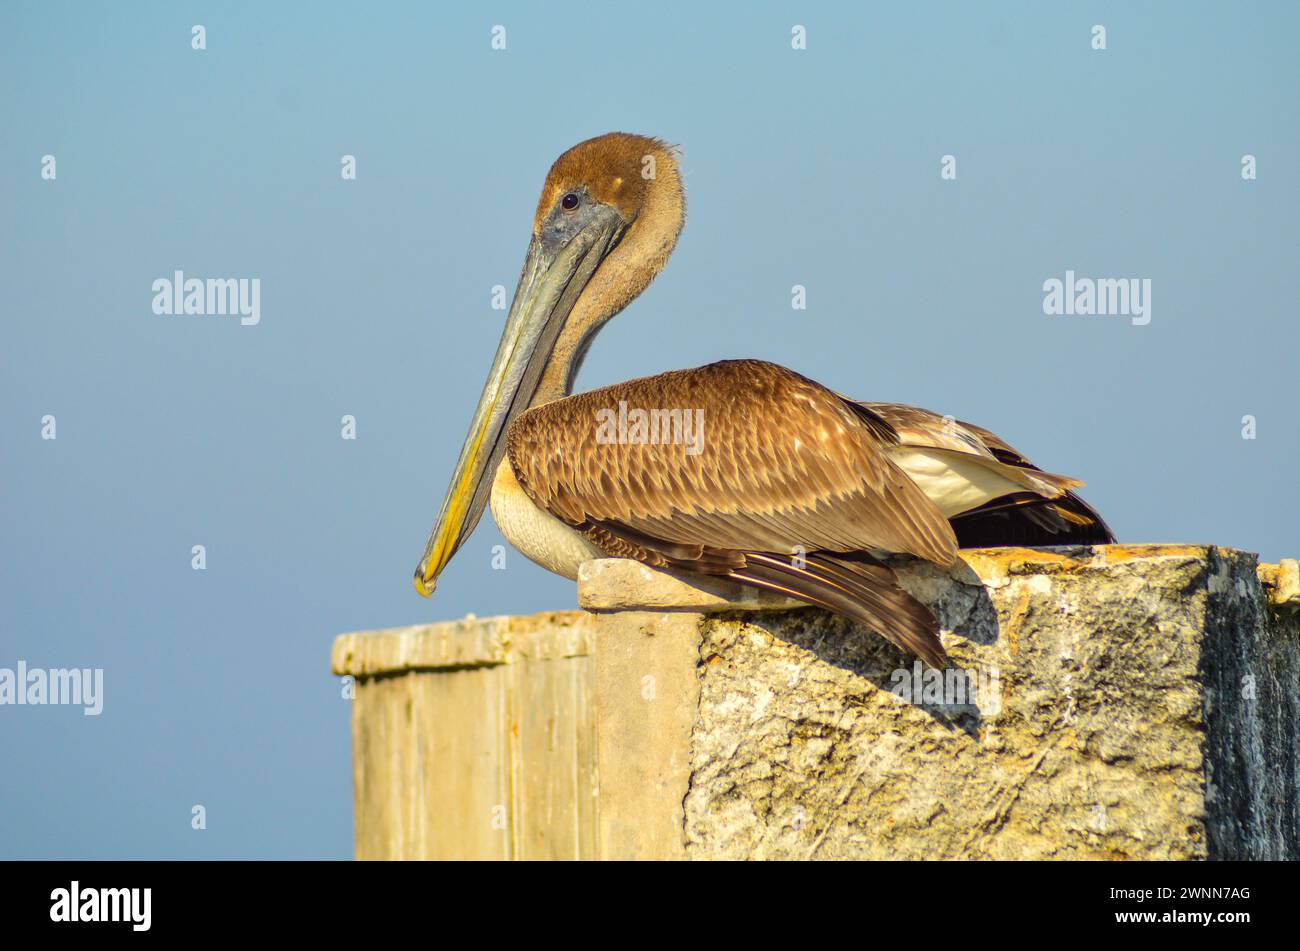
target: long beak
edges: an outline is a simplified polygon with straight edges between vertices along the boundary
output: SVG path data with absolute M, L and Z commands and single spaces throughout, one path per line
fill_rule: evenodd
M 504 451 L 504 433 L 511 420 L 530 405 L 559 336 L 577 300 L 605 255 L 621 236 L 625 226 L 615 210 L 605 206 L 592 206 L 590 222 L 562 246 L 549 233 L 534 237 L 530 245 L 499 346 L 435 524 L 413 579 L 417 591 L 427 598 L 433 593 L 437 577 L 474 529 L 488 501 L 492 479 Z

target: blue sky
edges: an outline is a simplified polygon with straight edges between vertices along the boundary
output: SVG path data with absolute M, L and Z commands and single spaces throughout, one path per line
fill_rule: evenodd
M 729 357 L 770 358 L 858 398 L 909 402 L 990 426 L 1046 468 L 1086 479 L 1086 494 L 1126 542 L 1218 542 L 1276 559 L 1300 553 L 1295 487 L 1300 455 L 1295 367 L 1300 283 L 1296 252 L 1300 7 L 1295 4 L 803 3 L 749 5 L 369 4 L 6 3 L 0 9 L 0 271 L 6 291 L 0 335 L 0 666 L 104 667 L 104 713 L 92 718 L 70 707 L 0 707 L 0 857 L 346 857 L 352 852 L 348 707 L 327 664 L 335 633 L 447 618 L 573 607 L 573 586 L 510 554 L 505 572 L 489 564 L 500 535 L 487 517 L 425 602 L 409 584 L 504 321 L 489 292 L 517 277 L 540 184 L 552 159 L 575 141 L 618 128 L 681 143 L 690 216 L 676 255 L 658 282 L 596 341 L 579 383 L 582 388 Z M 260 278 L 261 323 L 155 316 L 151 283 L 178 270 L 190 276 Z M 1042 283 L 1066 273 L 1152 281 L 1152 322 L 1044 316 Z M 790 309 L 793 284 L 807 287 L 808 310 Z M 956 156 L 957 180 L 940 180 L 941 156 Z M 807 50 L 790 49 L 792 25 L 807 27 Z M 340 178 L 342 155 L 357 156 L 357 180 Z M 490 49 L 492 25 L 506 26 L 507 50 Z M 339 438 L 344 414 L 356 416 L 357 440 Z M 1242 180 L 1242 155 L 1256 156 L 1258 179 Z M 194 804 L 207 808 L 207 829 L 190 829 Z M 1105 25 L 1107 50 L 1091 48 L 1092 25 Z M 207 49 L 191 49 L 192 25 L 206 27 Z M 193 545 L 206 546 L 207 569 L 191 569 Z M 57 440 L 40 438 L 45 415 L 57 418 Z M 1256 417 L 1257 439 L 1242 439 L 1242 416 Z M 42 156 L 56 158 L 56 179 L 41 178 Z

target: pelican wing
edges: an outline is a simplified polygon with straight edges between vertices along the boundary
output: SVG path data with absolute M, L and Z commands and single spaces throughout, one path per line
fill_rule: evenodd
M 957 540 L 939 509 L 886 454 L 896 435 L 888 424 L 850 405 L 825 388 L 789 370 L 761 361 L 727 361 L 692 370 L 676 371 L 587 392 L 529 409 L 510 424 L 506 449 L 518 482 L 535 504 L 591 536 L 602 548 L 646 547 L 649 541 L 678 557 L 735 565 L 734 552 L 794 553 L 879 551 L 909 553 L 946 566 L 955 559 Z
M 871 551 L 909 553 L 947 566 L 956 559 L 956 537 L 944 516 L 883 451 L 898 438 L 887 423 L 790 370 L 758 361 L 730 361 L 628 382 L 538 406 L 518 416 L 507 432 L 507 452 L 516 480 L 535 504 L 582 532 L 609 556 L 632 558 L 655 567 L 722 576 L 801 599 L 860 622 L 939 668 L 946 662 L 934 615 L 898 585 L 892 570 L 872 558 Z

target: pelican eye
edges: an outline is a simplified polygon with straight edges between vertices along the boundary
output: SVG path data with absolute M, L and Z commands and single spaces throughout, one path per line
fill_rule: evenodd
M 581 201 L 577 193 L 571 192 L 564 195 L 561 201 L 561 206 L 564 210 L 569 211 L 575 210 Z

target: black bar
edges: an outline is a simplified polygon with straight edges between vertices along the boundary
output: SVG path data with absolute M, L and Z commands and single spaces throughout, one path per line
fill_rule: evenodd
M 429 940 L 472 940 L 463 929 L 477 931 L 479 940 L 494 940 L 514 928 L 533 929 L 533 941 L 608 941 L 608 915 L 625 922 L 630 934 L 655 933 L 664 941 L 699 940 L 703 930 L 739 938 L 755 925 L 767 927 L 775 911 L 806 938 L 818 922 L 836 921 L 878 941 L 892 929 L 906 942 L 983 934 L 992 939 L 1131 934 L 1180 936 L 1193 929 L 1230 941 L 1245 929 L 1285 927 L 1294 903 L 1294 867 L 1283 863 L 959 863 L 675 864 L 573 863 L 544 867 L 539 863 L 54 862 L 0 863 L 0 903 L 7 936 L 25 933 L 216 938 L 251 934 L 334 937 L 426 928 Z M 109 894 L 105 907 L 136 910 L 136 922 L 53 921 L 70 905 L 74 880 L 85 910 L 101 905 L 102 892 L 87 900 L 89 889 L 149 889 L 148 930 L 143 930 L 143 890 L 127 906 L 122 891 Z

